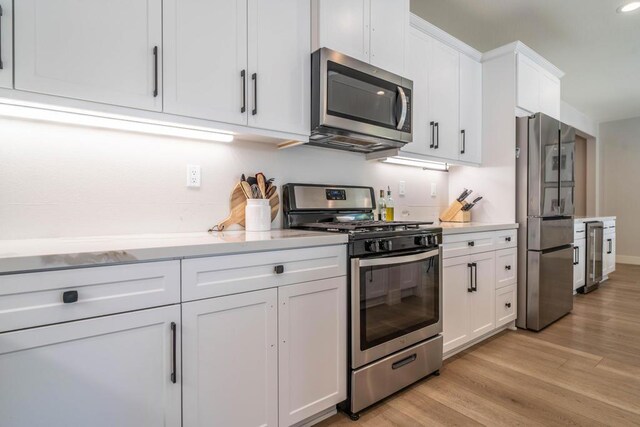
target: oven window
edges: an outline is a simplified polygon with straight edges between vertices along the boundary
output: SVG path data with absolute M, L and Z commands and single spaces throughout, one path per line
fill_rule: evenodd
M 419 329 L 437 323 L 440 317 L 439 308 L 439 270 L 438 255 L 424 260 L 386 266 L 360 267 L 360 338 L 361 350 L 365 350 Z
M 331 115 L 387 128 L 395 129 L 397 125 L 397 108 L 397 87 L 393 84 L 350 68 L 329 61 L 327 74 L 327 113 Z

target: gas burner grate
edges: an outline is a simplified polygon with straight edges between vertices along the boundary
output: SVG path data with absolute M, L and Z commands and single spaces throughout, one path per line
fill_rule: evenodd
M 330 222 L 325 222 L 307 223 L 298 225 L 297 228 L 317 229 L 326 231 L 343 232 L 356 232 L 379 231 L 392 231 L 418 229 L 422 226 L 427 225 L 432 225 L 434 222 L 408 221 L 389 221 L 391 222 L 368 220 L 366 221 Z

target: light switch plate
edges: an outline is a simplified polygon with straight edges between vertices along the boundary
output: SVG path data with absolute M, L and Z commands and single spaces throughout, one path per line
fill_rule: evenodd
M 199 165 L 187 165 L 187 187 L 198 188 L 201 184 L 201 169 Z
M 406 193 L 406 182 L 404 181 L 399 181 L 399 189 L 398 193 L 400 196 L 404 196 Z
M 431 197 L 436 197 L 437 195 L 437 187 L 436 183 L 431 183 Z

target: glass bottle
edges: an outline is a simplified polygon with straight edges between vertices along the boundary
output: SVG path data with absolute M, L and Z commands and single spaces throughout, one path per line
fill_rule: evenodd
M 386 203 L 385 198 L 384 191 L 382 188 L 380 191 L 380 196 L 378 200 L 377 220 L 381 221 L 385 221 L 386 219 Z
M 386 203 L 386 216 L 385 220 L 390 222 L 395 220 L 394 219 L 394 203 L 391 194 L 390 187 L 388 187 Z

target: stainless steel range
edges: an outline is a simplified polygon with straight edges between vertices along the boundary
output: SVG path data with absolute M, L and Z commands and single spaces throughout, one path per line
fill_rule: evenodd
M 315 185 L 309 184 L 286 184 L 283 188 L 283 204 L 285 227 L 349 234 L 348 252 L 349 260 L 349 346 L 348 399 L 341 407 L 354 419 L 358 419 L 358 413 L 367 407 L 432 373 L 438 374 L 442 363 L 442 292 L 440 243 L 442 230 L 428 222 L 383 222 L 374 220 L 375 201 L 373 187 Z

